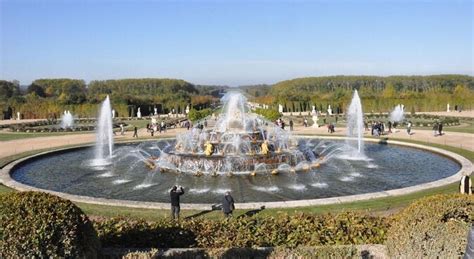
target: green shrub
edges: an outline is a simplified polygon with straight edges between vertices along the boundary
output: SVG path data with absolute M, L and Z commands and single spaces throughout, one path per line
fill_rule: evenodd
M 90 221 L 82 211 L 71 202 L 49 194 L 38 192 L 16 192 L 0 196 L 0 226 L 2 238 L 0 245 L 0 257 L 6 258 L 17 257 L 58 257 L 81 258 L 95 258 L 100 247 L 99 241 Z
M 469 228 L 474 221 L 474 196 L 456 194 L 454 195 L 439 195 L 426 198 L 418 201 L 409 206 L 395 216 L 394 221 L 389 231 L 386 243 L 389 254 L 394 257 L 413 258 L 460 258 L 465 250 L 467 239 L 467 235 Z
M 198 121 L 205 118 L 206 117 L 211 115 L 212 114 L 212 110 L 208 108 L 200 110 L 192 109 L 191 109 L 188 114 L 188 118 L 193 122 Z
M 271 109 L 260 109 L 260 108 L 255 110 L 255 113 L 260 115 L 271 121 L 274 121 L 281 117 L 281 115 L 277 110 Z
M 186 220 L 178 223 L 165 220 L 156 222 L 134 221 L 129 221 L 122 219 L 112 219 L 94 223 L 102 243 L 105 247 L 140 247 L 145 248 L 149 247 L 162 248 L 187 247 L 216 248 L 247 247 L 269 247 L 282 246 L 291 248 L 303 246 L 347 245 L 368 243 L 375 244 L 384 242 L 389 223 L 384 217 L 373 217 L 357 213 L 339 213 L 341 214 L 313 215 L 299 214 L 290 216 L 285 214 L 280 214 L 276 216 L 260 217 L 244 217 L 220 221 L 201 219 Z

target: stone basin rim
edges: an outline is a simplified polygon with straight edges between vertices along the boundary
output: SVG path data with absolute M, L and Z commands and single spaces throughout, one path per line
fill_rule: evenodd
M 259 202 L 237 203 L 235 205 L 236 209 L 284 208 L 308 207 L 312 206 L 336 204 L 368 200 L 393 196 L 400 196 L 420 191 L 443 186 L 460 181 L 462 176 L 470 174 L 474 169 L 473 164 L 466 158 L 453 152 L 439 148 L 424 145 L 401 141 L 368 138 L 364 138 L 364 141 L 403 146 L 424 150 L 450 158 L 461 166 L 460 170 L 453 175 L 434 181 L 412 186 L 384 191 L 335 197 L 327 198 L 283 201 L 271 202 Z M 134 208 L 151 209 L 169 209 L 171 204 L 162 202 L 151 202 L 100 198 L 88 196 L 76 195 L 39 188 L 21 183 L 13 179 L 11 175 L 16 167 L 28 160 L 40 157 L 45 155 L 63 151 L 93 146 L 93 144 L 90 143 L 73 147 L 61 148 L 42 152 L 19 159 L 8 164 L 0 170 L 0 182 L 6 186 L 19 191 L 39 191 L 51 194 L 76 202 L 100 205 Z M 181 203 L 181 209 L 188 210 L 214 210 L 219 208 L 219 204 L 205 203 Z M 304 135 L 296 135 L 295 137 L 318 139 L 344 140 L 349 138 L 342 136 L 326 136 Z M 155 140 L 131 141 L 124 141 L 118 143 L 132 143 L 152 141 L 157 141 Z M 156 140 L 166 140 L 176 139 L 173 137 L 168 138 L 161 138 Z

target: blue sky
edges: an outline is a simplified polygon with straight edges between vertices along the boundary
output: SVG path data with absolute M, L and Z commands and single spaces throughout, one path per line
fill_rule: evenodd
M 23 84 L 29 84 L 33 79 L 63 77 L 89 80 L 120 78 L 154 77 L 179 78 L 198 84 L 220 84 L 233 85 L 270 83 L 298 77 L 349 74 L 353 75 L 432 74 L 444 73 L 473 74 L 473 1 L 465 1 L 245 1 L 72 1 L 18 1 L 0 0 L 0 78 L 8 80 L 18 79 Z

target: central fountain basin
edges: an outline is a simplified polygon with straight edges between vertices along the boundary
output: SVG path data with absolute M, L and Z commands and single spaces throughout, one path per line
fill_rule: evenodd
M 151 169 L 139 157 L 160 156 L 161 150 L 176 143 L 174 139 L 151 142 L 124 144 L 116 144 L 115 159 L 113 164 L 92 168 L 89 163 L 93 158 L 93 149 L 89 147 L 41 156 L 18 165 L 11 171 L 11 177 L 20 183 L 42 189 L 77 195 L 122 200 L 156 202 L 169 202 L 169 189 L 174 185 L 183 185 L 187 193 L 182 198 L 182 203 L 216 203 L 221 201 L 224 192 L 231 191 L 237 202 L 272 202 L 317 199 L 371 193 L 403 188 L 428 183 L 454 175 L 460 170 L 461 166 L 450 158 L 431 152 L 409 147 L 371 143 L 364 144 L 364 153 L 371 159 L 361 158 L 348 160 L 343 151 L 339 152 L 334 151 L 344 146 L 344 141 L 315 139 L 300 137 L 297 142 L 305 142 L 305 146 L 312 146 L 317 153 L 326 150 L 321 155 L 327 158 L 319 167 L 311 167 L 307 170 L 291 170 L 292 166 L 284 166 L 278 175 L 271 174 L 272 169 L 261 169 L 253 176 L 249 173 L 213 176 L 209 175 L 196 176 L 192 174 L 170 171 L 162 172 L 159 168 Z

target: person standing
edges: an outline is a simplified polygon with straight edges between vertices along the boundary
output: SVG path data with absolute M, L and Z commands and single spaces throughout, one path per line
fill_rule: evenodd
M 135 125 L 134 130 L 134 132 L 133 137 L 134 137 L 138 138 L 138 133 L 137 135 L 138 131 L 138 129 Z
M 233 209 L 234 211 L 235 209 L 234 200 L 229 191 L 228 190 L 225 194 L 222 205 L 223 212 L 225 217 L 229 217 L 232 216 Z
M 388 133 L 392 133 L 391 128 L 392 130 L 392 122 L 390 121 L 388 121 Z
M 166 126 L 163 120 L 161 123 L 161 127 L 164 132 L 166 132 Z
M 411 135 L 411 130 L 412 124 L 410 120 L 407 125 L 407 131 L 408 135 Z
M 441 137 L 443 134 L 442 132 L 443 128 L 443 124 L 441 121 L 438 126 L 438 132 Z
M 124 125 L 122 124 L 120 124 L 120 127 L 121 135 L 124 135 Z
M 439 126 L 437 122 L 436 121 L 433 125 L 433 129 L 432 127 L 433 132 L 433 136 L 436 137 L 439 129 Z
M 183 187 L 179 186 L 173 186 L 170 192 L 171 206 L 171 217 L 173 220 L 175 219 L 179 220 L 180 206 L 180 196 L 184 194 L 184 190 Z
M 290 131 L 293 131 L 293 122 L 290 118 L 289 124 L 290 128 Z

